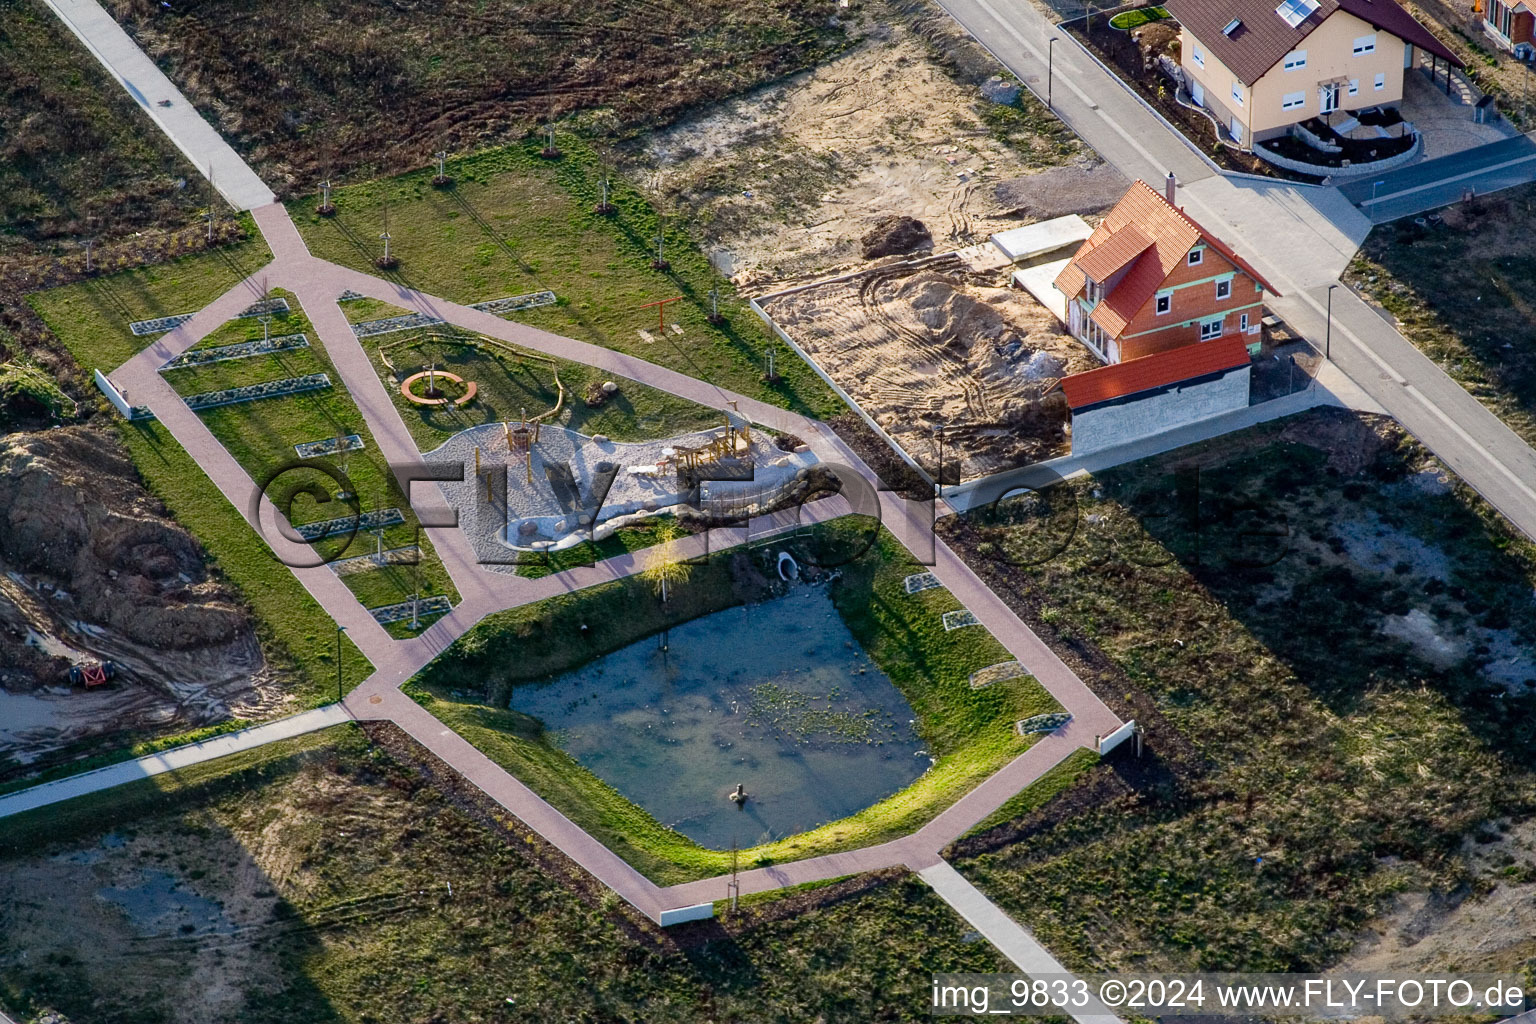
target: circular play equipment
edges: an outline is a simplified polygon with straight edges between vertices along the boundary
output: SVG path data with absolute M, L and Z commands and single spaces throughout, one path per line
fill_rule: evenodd
M 451 403 L 456 406 L 464 406 L 475 398 L 477 391 L 477 382 L 466 382 L 458 375 L 443 370 L 430 370 L 412 374 L 401 382 L 400 389 L 402 396 L 414 404 L 426 406 L 443 406 Z M 456 398 L 450 398 L 436 385 L 439 380 L 447 380 L 463 388 L 463 394 Z M 423 394 L 417 394 L 413 389 L 413 384 L 423 379 L 428 379 L 428 386 Z

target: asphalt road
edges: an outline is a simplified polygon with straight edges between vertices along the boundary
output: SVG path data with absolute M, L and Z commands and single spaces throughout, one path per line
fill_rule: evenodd
M 1415 164 L 1378 176 L 1369 175 L 1340 187 L 1341 192 L 1378 224 L 1436 209 L 1459 200 L 1469 188 L 1479 194 L 1513 187 L 1536 179 L 1536 142 L 1529 136 L 1522 135 L 1466 151 Z

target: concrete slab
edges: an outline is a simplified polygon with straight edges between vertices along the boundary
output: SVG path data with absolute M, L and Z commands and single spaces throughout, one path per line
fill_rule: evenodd
M 168 137 L 234 208 L 243 211 L 274 203 L 276 196 L 104 9 L 94 0 L 46 0 L 47 4 Z
M 1066 296 L 1054 286 L 1055 279 L 1071 260 L 1067 258 L 1016 271 L 1012 276 L 1013 285 L 1024 289 L 1065 325 L 1067 318 Z
M 1091 236 L 1093 228 L 1079 216 L 1072 214 L 990 235 L 990 241 L 1011 261 L 1015 262 L 1046 254 L 1070 245 L 1079 245 Z

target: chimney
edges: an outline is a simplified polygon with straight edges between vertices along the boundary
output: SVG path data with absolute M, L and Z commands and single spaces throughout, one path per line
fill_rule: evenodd
M 1170 206 L 1176 206 L 1176 198 L 1177 182 L 1174 174 L 1171 170 L 1166 176 L 1165 185 L 1165 197 Z

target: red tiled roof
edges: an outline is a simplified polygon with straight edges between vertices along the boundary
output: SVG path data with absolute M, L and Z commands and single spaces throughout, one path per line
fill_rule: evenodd
M 1098 275 L 1104 265 L 1118 270 L 1139 254 L 1134 265 L 1094 310 L 1090 318 L 1112 337 L 1116 337 L 1186 257 L 1191 248 L 1203 240 L 1274 295 L 1281 294 L 1249 264 L 1144 181 L 1136 181 L 1056 278 L 1055 286 L 1071 299 L 1082 292 L 1086 273 L 1100 283 L 1113 274 Z M 1152 240 L 1127 258 L 1123 254 L 1141 244 L 1143 237 Z
M 1104 241 L 1077 260 L 1078 267 L 1086 276 L 1097 282 L 1105 282 L 1129 264 L 1154 244 L 1153 239 L 1149 237 L 1134 224 L 1129 224 L 1107 237 Z
M 1071 409 L 1076 410 L 1113 399 L 1240 367 L 1249 362 L 1246 342 L 1240 334 L 1211 341 L 1191 344 L 1165 352 L 1070 375 L 1059 381 Z
M 1463 62 L 1394 0 L 1321 0 L 1316 10 L 1293 28 L 1277 12 L 1280 0 L 1170 0 L 1164 5 L 1172 16 L 1244 83 L 1251 86 L 1333 14 L 1342 9 L 1374 26 L 1460 67 Z M 1240 25 L 1229 35 L 1222 30 L 1235 20 Z

